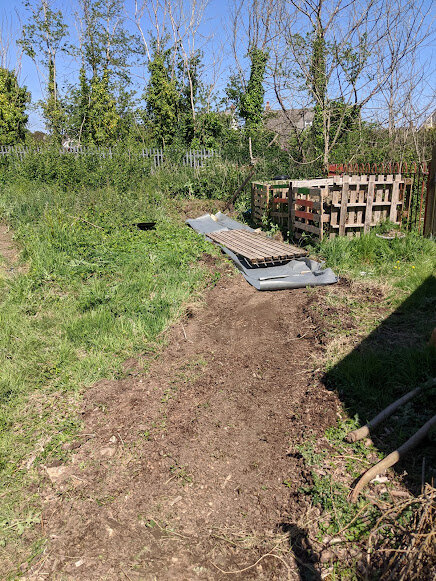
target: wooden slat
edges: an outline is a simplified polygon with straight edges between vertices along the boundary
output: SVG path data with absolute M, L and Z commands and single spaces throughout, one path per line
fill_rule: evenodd
M 340 216 L 339 223 L 339 235 L 345 235 L 345 226 L 347 215 L 347 210 L 349 190 L 349 176 L 343 176 L 343 182 L 341 204 Z
M 368 188 L 367 195 L 367 203 L 365 213 L 365 219 L 363 227 L 364 229 L 364 233 L 368 232 L 371 225 L 372 219 L 372 208 L 374 196 L 375 184 L 374 185 L 375 180 L 375 176 L 369 176 Z
M 397 218 L 398 212 L 397 204 L 399 203 L 400 183 L 400 175 L 396 175 L 392 190 L 391 205 L 389 218 L 391 222 L 396 222 Z
M 357 198 L 358 194 L 357 191 L 360 185 L 360 180 L 356 181 L 352 181 L 355 176 L 352 176 L 350 180 L 350 186 L 351 184 L 350 192 L 349 201 L 347 205 L 347 210 L 348 214 L 347 221 L 348 224 L 354 224 L 356 221 L 356 213 L 354 204 L 357 202 Z M 352 235 L 351 231 L 347 234 L 350 236 Z
M 254 244 L 255 246 L 263 248 L 264 245 L 267 244 L 269 248 L 275 249 L 279 252 L 284 250 L 288 252 L 290 247 L 295 251 L 299 252 L 302 250 L 298 248 L 267 237 L 263 234 L 244 230 L 237 230 L 242 233 L 238 235 L 240 238 L 248 240 L 250 244 Z
M 361 228 L 365 226 L 365 223 L 355 223 L 351 224 L 346 224 L 345 227 L 346 229 L 351 228 Z M 377 225 L 378 223 L 374 221 L 370 225 L 370 227 L 373 227 Z M 334 226 L 331 226 L 332 228 L 337 229 L 340 227 L 337 225 Z M 397 222 L 394 222 L 394 224 L 399 224 L 398 220 Z
M 207 234 L 207 236 L 216 242 L 225 246 L 230 250 L 246 258 L 251 262 L 255 264 L 260 262 L 289 260 L 306 255 L 306 251 L 296 247 L 267 238 L 260 233 L 243 230 L 232 230 L 228 231 L 220 231 Z
M 319 235 L 321 229 L 310 224 L 306 224 L 295 220 L 294 224 L 294 228 L 295 230 L 300 229 Z

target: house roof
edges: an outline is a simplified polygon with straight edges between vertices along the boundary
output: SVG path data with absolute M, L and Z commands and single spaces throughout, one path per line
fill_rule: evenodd
M 277 134 L 278 134 L 280 141 L 287 141 L 290 135 L 294 129 L 303 130 L 308 124 L 312 124 L 314 117 L 314 110 L 309 108 L 282 110 L 273 110 L 268 105 L 265 109 L 265 127 Z

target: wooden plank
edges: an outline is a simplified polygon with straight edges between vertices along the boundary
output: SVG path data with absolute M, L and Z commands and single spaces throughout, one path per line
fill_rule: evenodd
M 294 208 L 294 201 L 293 182 L 289 182 L 288 195 L 288 225 L 287 223 L 288 231 L 288 239 L 292 237 L 293 233 L 292 214 L 291 216 L 292 211 Z
M 384 202 L 386 201 L 379 202 L 373 201 L 373 207 L 377 206 L 384 207 L 382 206 L 390 207 L 391 205 L 391 201 Z M 354 203 L 348 203 L 348 208 L 352 207 L 355 208 L 360 208 L 358 207 L 364 208 L 366 207 L 366 203 L 356 202 Z M 333 205 L 332 203 L 332 206 L 336 208 L 341 208 L 341 204 L 337 204 Z M 398 204 L 402 203 L 398 201 L 397 204 Z
M 245 230 L 238 230 L 239 234 L 237 235 L 242 239 L 246 239 L 249 243 L 263 249 L 266 243 L 269 248 L 277 250 L 278 252 L 282 252 L 284 250 L 288 250 L 292 247 L 294 251 L 300 250 L 298 248 L 273 239 L 268 237 L 261 233 L 253 232 Z
M 318 209 L 318 211 L 321 207 L 321 204 L 322 203 L 307 199 L 302 199 L 298 198 L 296 199 L 295 200 L 295 204 L 298 205 L 304 206 L 310 208 Z
M 319 226 L 320 231 L 319 233 L 319 237 L 320 243 L 323 239 L 324 229 L 324 216 L 325 218 L 324 209 L 324 192 L 323 188 L 319 188 L 319 196 L 320 198 L 319 202 L 320 206 L 319 213 L 319 219 L 320 217 Z
M 243 230 L 233 230 L 229 231 L 220 231 L 207 234 L 208 237 L 238 254 L 246 258 L 252 262 L 256 262 L 280 260 L 289 260 L 293 258 L 304 256 L 307 252 L 299 248 L 267 238 L 261 234 L 254 232 Z
M 301 218 L 312 221 L 316 220 L 317 217 L 319 222 L 319 216 L 316 214 L 309 212 L 298 210 L 294 210 L 293 215 L 297 218 Z
M 268 206 L 270 202 L 270 185 L 267 185 L 266 190 L 266 206 Z
M 401 176 L 396 175 L 392 190 L 391 205 L 389 219 L 392 222 L 396 222 L 398 214 L 398 208 L 400 188 L 400 180 Z
M 347 210 L 349 190 L 349 176 L 344 175 L 343 180 L 341 204 L 339 223 L 339 235 L 345 235 L 345 227 L 347 216 Z
M 304 222 L 295 221 L 293 225 L 295 230 L 299 229 L 310 232 L 311 233 L 317 234 L 319 236 L 320 232 L 320 228 L 314 226 L 310 224 L 302 223 Z
M 369 232 L 369 229 L 371 225 L 372 217 L 372 206 L 374 197 L 375 181 L 375 176 L 369 176 L 367 196 L 367 201 L 365 213 L 365 219 L 363 227 L 365 233 Z
M 384 176 L 379 175 L 377 180 L 375 180 L 376 185 L 375 204 L 372 204 L 379 206 L 383 201 L 383 195 L 385 183 Z M 377 223 L 380 222 L 381 216 L 381 212 L 378 208 L 373 211 L 373 221 Z M 383 180 L 381 183 L 381 178 Z
M 336 225 L 338 222 L 338 211 L 335 209 L 338 207 L 339 197 L 339 191 L 337 187 L 338 186 L 335 186 L 332 191 L 332 205 L 330 223 L 332 227 Z M 330 236 L 332 238 L 336 236 L 336 233 L 332 232 Z
M 357 191 L 360 185 L 360 176 L 351 176 L 350 183 L 350 190 L 349 203 L 347 203 L 347 208 L 348 214 L 347 223 L 354 224 L 356 220 L 356 212 L 353 205 L 357 202 Z M 353 235 L 349 231 L 349 236 Z M 359 179 L 353 179 L 354 178 L 359 178 Z
M 346 224 L 345 227 L 346 229 L 351 228 L 361 228 L 365 226 L 365 223 L 356 223 L 352 224 Z M 379 223 L 373 222 L 368 226 L 373 227 L 375 226 Z M 337 224 L 336 226 L 332 226 L 332 228 L 337 229 L 340 227 Z M 394 223 L 397 224 L 401 223 L 398 221 Z
M 366 176 L 360 176 L 366 179 L 361 179 L 360 183 L 358 187 L 358 193 L 357 202 L 358 206 L 355 206 L 358 208 L 356 212 L 356 222 L 359 223 L 363 222 L 363 209 L 366 205 L 365 200 L 365 195 L 367 191 L 367 181 Z M 360 236 L 360 231 L 359 234 Z

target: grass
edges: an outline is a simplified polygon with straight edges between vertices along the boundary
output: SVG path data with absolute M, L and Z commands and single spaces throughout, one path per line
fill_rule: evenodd
M 409 294 L 417 289 L 429 276 L 434 275 L 436 268 L 436 245 L 434 241 L 420 236 L 413 232 L 407 233 L 405 237 L 392 240 L 381 239 L 377 235 L 378 231 L 386 229 L 384 224 L 378 229 L 374 229 L 368 234 L 359 238 L 338 237 L 324 240 L 315 250 L 316 254 L 330 267 L 341 276 L 346 276 L 355 280 L 370 281 L 379 285 L 386 284 L 390 291 L 389 300 L 392 305 L 399 304 Z
M 30 181 L 5 186 L 0 193 L 0 213 L 14 229 L 17 242 L 22 249 L 21 260 L 28 264 L 28 273 L 11 278 L 4 276 L 0 279 L 0 486 L 5 492 L 0 497 L 0 559 L 7 567 L 17 539 L 38 522 L 39 498 L 23 492 L 31 481 L 38 478 L 37 468 L 40 464 L 65 459 L 64 445 L 80 427 L 76 413 L 83 390 L 100 378 L 121 376 L 122 362 L 133 354 L 153 355 L 163 338 L 163 332 L 181 312 L 184 303 L 211 279 L 211 273 L 198 261 L 204 252 L 213 252 L 212 247 L 184 225 L 172 212 L 171 206 L 159 191 L 146 189 L 117 193 L 114 189 L 65 191 L 53 186 L 36 186 Z M 140 221 L 157 221 L 155 230 L 141 231 L 130 224 Z

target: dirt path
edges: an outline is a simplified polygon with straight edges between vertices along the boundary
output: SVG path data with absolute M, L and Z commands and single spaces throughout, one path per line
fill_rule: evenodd
M 12 232 L 7 224 L 0 222 L 0 276 L 5 274 L 9 276 L 16 273 L 23 272 L 23 267 L 17 266 L 19 251 L 14 241 Z
M 307 483 L 304 466 L 293 448 L 312 435 L 319 435 L 336 420 L 337 404 L 334 394 L 322 388 L 313 372 L 312 357 L 318 349 L 308 310 L 315 291 L 300 290 L 260 293 L 248 285 L 241 276 L 224 277 L 207 294 L 204 306 L 190 313 L 185 322 L 174 326 L 166 350 L 151 364 L 147 374 L 132 370 L 132 374 L 119 381 L 101 381 L 87 392 L 83 410 L 84 429 L 66 466 L 49 466 L 42 528 L 49 541 L 43 556 L 26 575 L 26 579 L 135 580 L 286 579 L 319 578 L 316 563 L 306 539 L 302 517 L 307 518 L 307 508 L 298 488 Z M 245 569 L 242 573 L 231 575 L 222 573 Z M 296 558 L 287 550 L 291 544 Z

